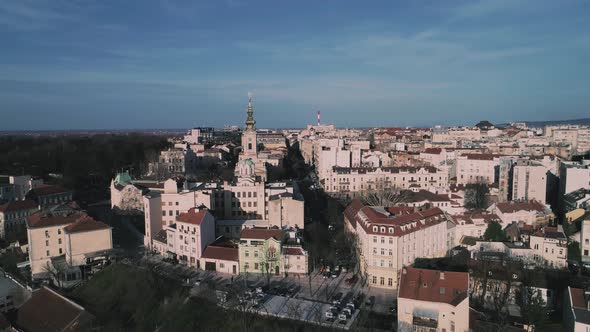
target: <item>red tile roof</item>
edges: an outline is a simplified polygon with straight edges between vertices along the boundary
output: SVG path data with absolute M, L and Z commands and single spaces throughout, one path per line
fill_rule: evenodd
M 21 210 L 26 210 L 33 209 L 37 208 L 37 204 L 35 201 L 31 200 L 21 200 L 17 201 L 13 201 L 0 205 L 0 212 L 9 212 Z
M 580 308 L 587 310 L 587 304 L 585 298 L 584 290 L 582 289 L 574 288 L 570 288 L 571 295 L 573 307 Z
M 241 231 L 240 238 L 243 239 L 255 239 L 266 240 L 270 238 L 274 238 L 276 240 L 280 241 L 282 238 L 282 231 L 279 229 L 252 228 L 245 228 Z
M 442 151 L 442 149 L 440 148 L 426 148 L 424 151 L 424 153 L 429 154 L 434 154 L 439 155 Z
M 208 212 L 208 210 L 207 209 L 203 209 L 191 208 L 188 212 L 182 213 L 178 216 L 176 218 L 177 221 L 196 225 L 200 225 L 204 219 Z
M 65 216 L 59 215 L 45 215 L 40 212 L 38 212 L 31 215 L 27 218 L 27 227 L 32 228 L 49 227 L 63 225 L 71 224 L 77 221 L 82 218 L 89 217 L 84 213 L 80 212 Z
M 202 255 L 202 258 L 211 259 L 223 260 L 228 261 L 235 261 L 235 262 L 239 261 L 239 249 L 237 248 L 218 246 L 209 245 L 205 249 Z
M 534 233 L 533 236 L 539 237 L 550 238 L 566 240 L 566 237 L 564 233 L 559 231 L 557 227 L 554 227 L 546 226 L 542 228 L 541 228 Z
M 470 160 L 492 160 L 495 158 L 501 157 L 503 155 L 495 154 L 485 154 L 481 153 L 483 154 L 467 154 L 463 155 L 465 156 Z
M 301 247 L 283 247 L 282 249 L 282 253 L 285 255 L 298 256 L 305 256 L 305 253 Z
M 513 202 L 515 201 L 497 203 L 496 206 L 502 213 L 513 213 L 519 211 L 537 211 L 541 212 L 545 211 L 546 207 L 541 203 L 535 200 L 520 202 Z
M 421 269 L 411 267 L 407 267 L 403 269 L 401 277 L 398 297 L 428 302 L 446 303 L 456 306 L 462 302 L 468 295 L 469 275 L 465 272 L 446 272 L 433 270 Z
M 67 332 L 82 329 L 89 324 L 93 317 L 82 307 L 55 292 L 45 287 L 33 293 L 32 297 L 20 307 L 17 313 L 16 326 L 21 329 L 28 332 L 54 332 L 63 331 Z
M 102 222 L 94 220 L 93 218 L 87 216 L 81 218 L 72 224 L 65 227 L 64 230 L 69 233 L 82 232 L 91 231 L 110 228 L 108 225 Z
M 355 228 L 359 225 L 369 234 L 380 234 L 381 226 L 385 226 L 387 235 L 392 236 L 399 236 L 403 235 L 444 222 L 448 219 L 442 210 L 438 208 L 433 208 L 402 215 L 387 216 L 375 210 L 369 206 L 364 206 L 358 199 L 354 199 L 344 211 L 346 220 Z M 373 226 L 379 226 L 377 231 L 373 231 Z M 394 233 L 389 232 L 389 228 L 394 228 Z

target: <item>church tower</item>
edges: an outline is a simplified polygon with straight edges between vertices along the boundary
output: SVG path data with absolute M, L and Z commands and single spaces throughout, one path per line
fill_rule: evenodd
M 255 125 L 256 121 L 254 119 L 253 114 L 253 110 L 252 105 L 251 98 L 249 95 L 248 103 L 246 125 L 242 134 L 242 150 L 245 157 L 257 157 L 257 135 Z

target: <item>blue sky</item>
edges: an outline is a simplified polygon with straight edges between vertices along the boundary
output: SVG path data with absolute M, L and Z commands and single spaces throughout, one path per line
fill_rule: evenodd
M 590 2 L 586 0 L 388 1 L 294 1 L 280 0 L 258 1 L 234 0 L 195 1 L 167 0 L 0 0 L 0 130 L 39 129 L 170 128 L 243 124 L 248 92 L 253 92 L 256 121 L 259 127 L 300 127 L 315 121 L 315 110 L 322 110 L 322 120 L 342 127 L 453 124 L 473 124 L 482 118 L 497 122 L 590 117 Z

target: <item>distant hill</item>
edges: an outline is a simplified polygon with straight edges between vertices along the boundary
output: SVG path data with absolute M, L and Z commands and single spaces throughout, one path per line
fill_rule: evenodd
M 543 127 L 549 125 L 590 125 L 590 118 L 584 118 L 580 119 L 562 120 L 540 121 L 516 121 L 518 122 L 522 122 L 526 123 L 528 127 Z M 509 125 L 507 124 L 501 124 L 504 125 Z

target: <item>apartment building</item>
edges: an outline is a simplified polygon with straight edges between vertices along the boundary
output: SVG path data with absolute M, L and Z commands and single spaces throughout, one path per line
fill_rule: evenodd
M 401 275 L 397 311 L 397 330 L 402 332 L 425 331 L 448 331 L 465 332 L 469 331 L 469 277 L 468 273 L 440 271 L 403 267 Z
M 560 187 L 559 189 L 560 205 L 563 210 L 564 204 L 563 199 L 565 195 L 580 189 L 590 189 L 590 160 L 585 160 L 581 162 L 582 163 L 562 161 L 559 168 L 559 181 Z
M 187 211 L 177 216 L 174 224 L 168 226 L 165 230 L 166 234 L 165 239 L 166 239 L 165 246 L 157 245 L 153 249 L 160 249 L 160 254 L 165 255 L 171 255 L 176 258 L 183 264 L 200 268 L 200 259 L 206 247 L 215 241 L 215 220 L 212 214 L 205 208 L 192 208 Z M 155 239 L 162 241 L 159 236 Z
M 521 224 L 529 225 L 536 229 L 542 226 L 549 224 L 555 217 L 549 207 L 536 200 L 531 200 L 529 201 L 515 201 L 495 203 L 490 206 L 487 210 L 492 213 L 496 214 L 499 218 L 503 227 L 504 227 L 515 222 Z
M 143 197 L 145 216 L 146 234 L 144 242 L 147 247 L 151 246 L 151 240 L 159 231 L 176 222 L 176 217 L 194 207 L 208 207 L 219 220 L 266 220 L 268 226 L 304 228 L 304 201 L 295 182 L 281 182 L 267 183 L 254 179 L 252 167 L 248 172 L 240 175 L 236 182 L 212 183 L 204 183 L 196 184 L 190 188 L 179 188 L 175 180 L 170 179 L 165 182 L 163 192 L 150 192 Z
M 73 198 L 73 191 L 62 187 L 57 185 L 41 185 L 29 191 L 26 198 L 34 200 L 38 205 L 42 208 L 59 205 L 71 202 Z
M 41 179 L 35 178 L 29 175 L 0 175 L 0 187 L 4 186 L 10 194 L 12 198 L 10 199 L 3 199 L 7 201 L 12 200 L 24 200 L 28 192 L 33 189 L 43 185 L 43 180 Z M 3 201 L 2 189 L 0 188 L 0 201 Z
M 214 271 L 222 273 L 236 275 L 240 273 L 239 266 L 239 251 L 238 246 L 231 243 L 214 243 L 207 246 L 203 252 L 200 259 L 200 267 L 208 271 Z
M 296 230 L 281 230 L 277 228 L 244 228 L 240 234 L 239 251 L 240 273 L 257 273 L 276 276 L 294 274 L 308 274 L 308 253 L 302 247 L 300 238 Z
M 539 163 L 530 161 L 520 160 L 513 166 L 512 196 L 511 194 L 512 200 L 535 200 L 544 203 L 546 200 L 547 176 L 548 169 Z
M 331 173 L 322 182 L 325 191 L 329 194 L 334 196 L 350 198 L 370 192 L 392 189 L 408 189 L 417 191 L 421 189 L 428 190 L 447 186 L 448 182 L 448 174 L 434 167 L 390 167 L 368 168 L 344 168 L 334 167 Z
M 12 201 L 4 204 L 0 204 L 0 239 L 5 239 L 8 234 L 13 234 L 25 229 L 26 220 L 30 215 L 38 210 L 37 203 L 31 200 L 22 200 L 18 201 Z
M 240 271 L 243 273 L 260 273 L 279 276 L 282 272 L 281 253 L 281 244 L 283 240 L 283 231 L 279 229 L 247 228 L 241 232 L 239 246 L 239 253 Z
M 497 181 L 501 155 L 493 154 L 470 154 L 458 155 L 451 171 L 451 177 L 456 178 L 456 184 L 482 183 L 491 184 L 498 182 Z
M 590 218 L 585 218 L 581 223 L 580 239 L 581 253 L 581 258 L 583 262 L 588 263 L 590 262 Z
M 366 206 L 359 200 L 355 199 L 349 204 L 344 213 L 345 229 L 358 237 L 358 244 L 357 251 L 361 273 L 368 281 L 372 287 L 397 289 L 399 273 L 403 267 L 413 264 L 414 260 L 419 257 L 429 258 L 444 257 L 447 252 L 447 223 L 451 220 L 440 208 L 433 208 L 413 213 L 396 215 L 390 212 L 397 210 Z
M 111 227 L 93 219 L 83 212 L 76 211 L 66 215 L 53 215 L 37 212 L 27 218 L 27 233 L 29 245 L 29 260 L 33 278 L 39 278 L 46 277 L 49 269 L 56 269 L 60 271 L 67 271 L 66 281 L 77 280 L 84 276 L 82 267 L 95 258 L 99 257 L 113 248 Z
M 449 228 L 449 249 L 460 244 L 464 238 L 468 237 L 475 238 L 482 238 L 489 224 L 493 221 L 499 221 L 499 218 L 496 214 L 484 212 L 466 212 L 462 214 L 451 215 L 452 224 Z
M 557 227 L 549 227 L 547 226 L 540 229 L 530 236 L 530 242 L 529 244 L 534 253 L 534 257 L 538 264 L 548 267 L 555 268 L 563 268 L 567 267 L 567 238 L 563 232 L 558 230 Z

